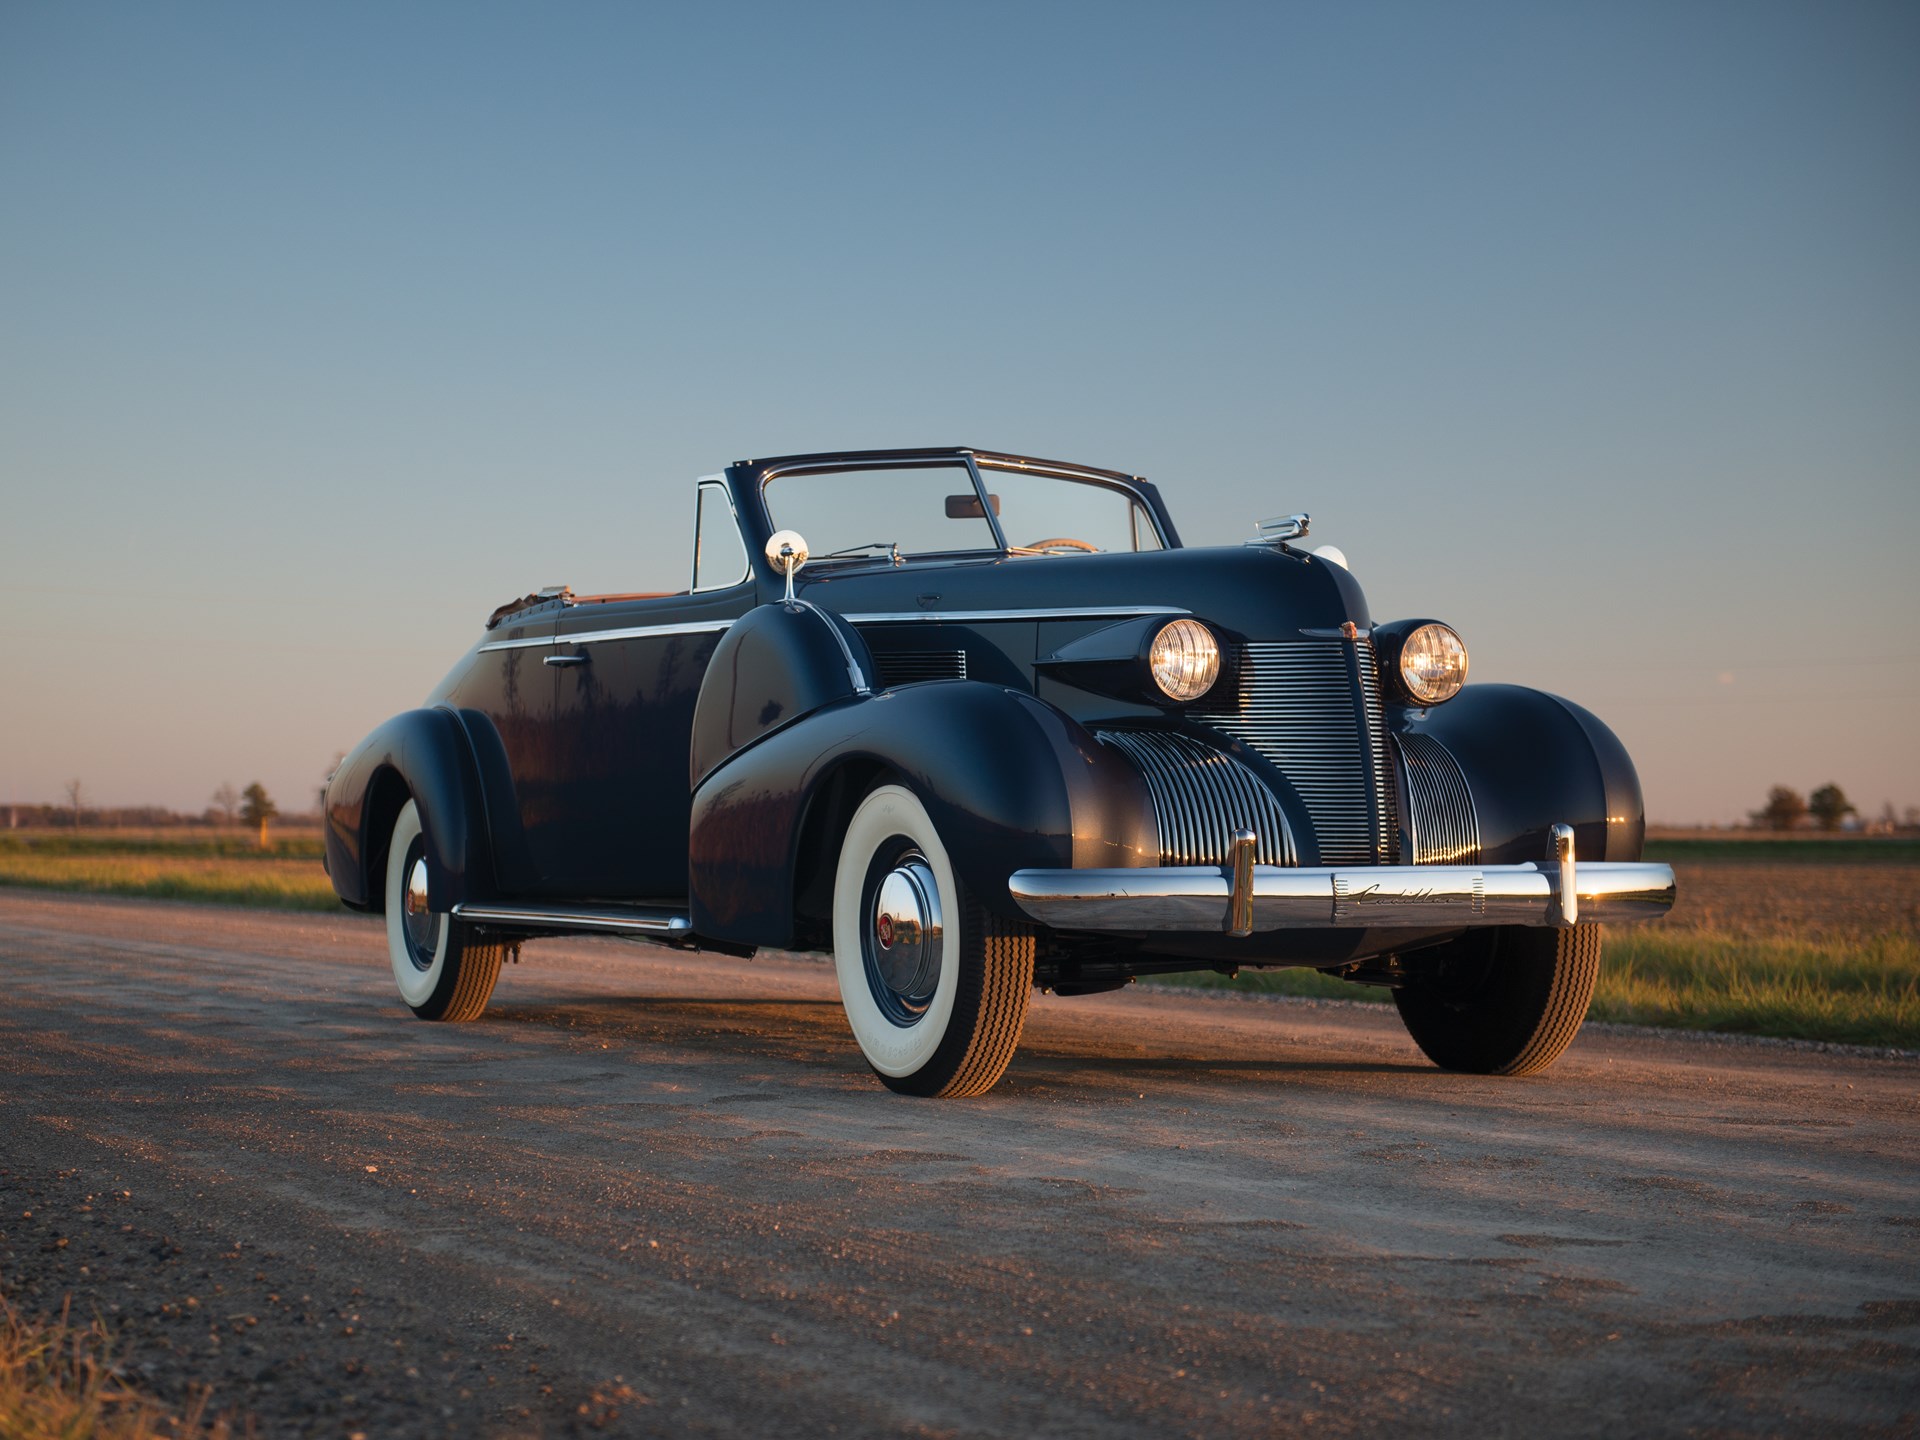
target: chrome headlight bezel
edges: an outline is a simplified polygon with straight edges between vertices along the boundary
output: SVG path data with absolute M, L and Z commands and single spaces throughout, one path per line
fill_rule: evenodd
M 1443 704 L 1457 696 L 1467 680 L 1470 653 L 1454 628 L 1436 620 L 1419 619 L 1396 622 L 1375 628 L 1372 637 L 1382 679 L 1403 703 L 1425 708 Z
M 1218 636 L 1204 623 L 1189 617 L 1180 617 L 1167 622 L 1155 632 L 1147 650 L 1147 666 L 1152 682 L 1165 699 L 1177 704 L 1189 704 L 1204 698 L 1217 682 L 1222 670 L 1222 649 Z

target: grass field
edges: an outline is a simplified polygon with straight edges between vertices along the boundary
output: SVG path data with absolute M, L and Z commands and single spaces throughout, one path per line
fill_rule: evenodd
M 1654 1025 L 1920 1049 L 1920 842 L 1865 840 L 1688 840 L 1656 841 L 1647 857 L 1675 865 L 1680 896 L 1673 913 L 1660 923 L 1611 929 L 1591 1018 Z M 283 837 L 262 852 L 248 835 L 0 834 L 0 885 L 332 912 L 340 908 L 319 862 L 320 840 L 312 831 Z M 1248 971 L 1234 981 L 1215 975 L 1164 977 L 1154 983 L 1388 1002 L 1390 993 L 1303 970 Z
M 1909 842 L 1683 842 L 1649 846 L 1649 857 L 1675 865 L 1678 899 L 1673 914 L 1658 923 L 1610 927 L 1590 1018 L 1639 1024 L 1920 1049 L 1920 849 Z M 1247 971 L 1234 981 L 1217 975 L 1163 977 L 1158 983 L 1390 1003 L 1391 992 L 1300 970 Z M 1890 853 L 1847 853 L 1885 843 Z
M 340 907 L 320 863 L 321 845 L 317 835 L 286 837 L 262 851 L 250 835 L 118 838 L 106 833 L 25 837 L 0 834 L 0 885 L 156 898 L 194 900 L 287 909 L 334 911 Z
M 319 831 L 312 829 L 272 831 L 269 845 L 263 852 L 252 830 L 238 828 L 224 830 L 54 831 L 0 832 L 0 854 L 13 853 L 44 855 L 104 855 L 119 856 L 145 854 L 253 859 L 262 857 L 304 859 L 318 862 L 324 852 Z

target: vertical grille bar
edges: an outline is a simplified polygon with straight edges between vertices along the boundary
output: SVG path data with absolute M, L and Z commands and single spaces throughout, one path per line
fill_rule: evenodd
M 1404 733 L 1395 737 L 1405 764 L 1413 864 L 1477 864 L 1481 857 L 1481 841 L 1475 807 L 1467 780 L 1456 759 L 1439 741 L 1425 734 Z
M 1321 864 L 1380 864 L 1397 860 L 1395 786 L 1375 657 L 1366 641 L 1328 640 L 1250 643 L 1241 650 L 1237 694 L 1188 712 L 1194 720 L 1242 741 L 1284 775 L 1298 793 L 1312 820 Z
M 1298 864 L 1289 826 L 1272 793 L 1248 767 L 1191 737 L 1164 731 L 1097 731 L 1098 739 L 1127 755 L 1146 781 L 1159 827 L 1162 865 L 1226 864 L 1230 858 L 1233 832 L 1245 828 L 1257 836 L 1256 863 L 1285 866 Z
M 1376 655 L 1369 640 L 1352 645 L 1359 686 L 1362 716 L 1366 734 L 1374 850 L 1379 863 L 1393 863 L 1399 859 L 1395 772 L 1390 738 L 1386 725 Z

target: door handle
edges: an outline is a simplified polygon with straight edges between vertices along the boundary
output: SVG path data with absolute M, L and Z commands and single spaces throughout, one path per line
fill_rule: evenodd
M 558 654 L 545 656 L 543 662 L 546 666 L 565 667 L 582 665 L 588 663 L 589 656 L 584 653 L 562 655 Z

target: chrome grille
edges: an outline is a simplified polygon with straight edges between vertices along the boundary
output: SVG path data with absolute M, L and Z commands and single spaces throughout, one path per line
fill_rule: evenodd
M 940 679 L 964 679 L 967 675 L 967 659 L 965 650 L 910 651 L 874 652 L 873 659 L 882 688 Z
M 1313 824 L 1320 864 L 1379 864 L 1398 860 L 1393 771 L 1374 654 L 1367 641 L 1314 640 L 1295 642 L 1254 642 L 1240 649 L 1237 694 L 1212 707 L 1204 703 L 1188 711 L 1192 719 L 1242 741 L 1284 775 L 1298 793 Z
M 1414 864 L 1477 864 L 1481 858 L 1481 845 L 1476 812 L 1464 772 L 1453 755 L 1432 736 L 1405 732 L 1395 737 L 1404 761 L 1408 802 L 1407 822 Z
M 1233 834 L 1236 829 L 1249 829 L 1257 836 L 1255 863 L 1291 866 L 1298 862 L 1285 817 L 1268 788 L 1248 767 L 1191 737 L 1166 731 L 1119 730 L 1095 732 L 1100 740 L 1126 754 L 1147 781 L 1159 827 L 1162 865 L 1228 864 Z

